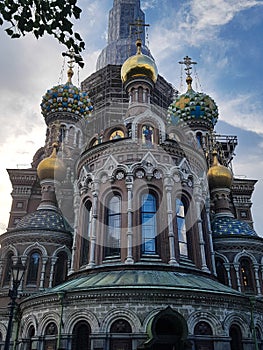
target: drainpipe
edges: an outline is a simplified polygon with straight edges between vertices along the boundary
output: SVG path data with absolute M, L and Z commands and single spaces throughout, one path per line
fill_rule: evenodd
M 65 296 L 66 292 L 61 292 L 57 293 L 60 304 L 60 317 L 58 333 L 57 342 L 57 348 L 58 350 L 62 350 L 64 348 L 61 348 L 61 333 L 62 327 L 64 327 L 63 321 L 64 303 Z
M 250 296 L 252 297 L 249 297 L 250 306 L 251 306 L 250 310 L 251 318 L 251 323 L 252 337 L 254 341 L 255 346 L 255 350 L 259 350 L 258 345 L 256 332 L 254 320 L 254 309 L 256 301 L 256 298 L 254 296 Z

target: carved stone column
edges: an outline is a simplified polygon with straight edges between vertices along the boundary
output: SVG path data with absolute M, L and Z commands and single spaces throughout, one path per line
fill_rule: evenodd
M 57 257 L 52 257 L 51 260 L 50 276 L 49 281 L 49 288 L 52 288 L 53 282 L 54 270 L 55 264 L 57 260 Z
M 99 186 L 99 182 L 98 180 L 94 180 L 93 184 L 92 197 L 93 195 L 92 210 L 92 218 L 91 227 L 90 238 L 91 236 L 90 245 L 90 253 L 89 262 L 88 266 L 91 268 L 95 266 L 95 250 L 96 246 L 97 232 L 96 233 L 97 228 L 98 208 L 98 202 Z
M 126 180 L 125 184 L 126 184 L 128 200 L 127 203 L 127 216 L 128 214 L 127 221 L 127 256 L 125 262 L 127 264 L 132 264 L 134 263 L 133 254 L 132 256 L 133 240 L 133 231 L 132 212 L 132 204 L 133 184 L 133 178 L 132 174 L 127 174 Z
M 259 265 L 257 264 L 253 264 L 253 266 L 255 277 L 256 285 L 257 293 L 258 295 L 262 295 L 261 290 L 259 279 L 259 275 L 258 273 L 259 269 Z
M 228 283 L 229 286 L 232 287 L 232 283 L 230 271 L 230 264 L 228 263 L 223 263 L 223 264 L 225 268 L 227 273 Z
M 48 260 L 48 257 L 42 257 L 42 265 L 41 274 L 40 278 L 39 289 L 44 289 L 44 280 L 46 269 L 46 264 Z
M 206 260 L 205 243 L 203 233 L 202 221 L 201 214 L 201 207 L 202 203 L 204 205 L 200 191 L 201 191 L 201 186 L 197 185 L 195 185 L 194 191 L 194 195 L 196 208 L 197 222 L 199 237 L 199 243 L 201 256 L 201 260 L 202 270 L 206 272 L 210 272 L 207 266 Z
M 70 274 L 74 272 L 74 268 L 76 251 L 76 240 L 78 232 L 79 218 L 80 198 L 80 197 L 78 185 L 77 179 L 74 183 L 74 195 L 73 193 L 74 198 L 73 202 L 74 216 L 74 229 L 73 238 L 72 255 L 71 266 L 69 271 L 69 275 Z
M 206 199 L 206 208 L 205 206 L 206 214 L 207 224 L 209 239 L 209 244 L 211 253 L 212 271 L 213 274 L 216 275 L 215 255 L 215 253 L 213 245 L 212 232 L 210 218 L 210 201 L 208 197 Z
M 234 263 L 236 264 L 233 264 L 236 274 L 237 283 L 238 291 L 242 292 L 241 291 L 241 285 L 240 278 L 239 267 L 239 263 Z
M 171 194 L 173 186 L 173 181 L 170 177 L 166 177 L 164 180 L 164 185 L 167 201 L 167 215 L 168 229 L 169 247 L 169 251 L 170 255 L 169 264 L 174 266 L 178 266 L 179 265 L 176 259 L 175 250 L 175 238 L 173 221 L 174 219 L 174 214 L 172 208 L 172 196 Z

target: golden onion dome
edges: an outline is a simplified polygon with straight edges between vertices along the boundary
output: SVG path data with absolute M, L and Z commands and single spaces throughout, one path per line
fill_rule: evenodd
M 142 46 L 141 40 L 137 40 L 136 44 L 137 46 L 137 54 L 128 58 L 123 64 L 121 70 L 121 78 L 124 84 L 127 80 L 128 80 L 133 77 L 147 77 L 151 79 L 154 83 L 156 83 L 158 75 L 158 70 L 156 65 L 153 59 L 146 55 L 142 54 L 141 49 L 141 44 Z
M 213 154 L 213 163 L 209 170 L 208 171 L 207 176 L 210 189 L 221 188 L 230 188 L 232 184 L 233 176 L 231 170 L 224 166 L 220 164 L 218 160 L 218 156 L 216 151 L 214 151 Z
M 62 161 L 61 160 L 57 158 L 57 151 L 58 145 L 57 143 L 53 143 L 52 148 L 53 146 L 53 150 L 50 156 L 42 160 L 39 164 L 37 168 L 37 173 L 40 180 L 47 179 L 55 179 L 59 181 L 60 181 L 64 179 L 66 170 L 64 165 Z

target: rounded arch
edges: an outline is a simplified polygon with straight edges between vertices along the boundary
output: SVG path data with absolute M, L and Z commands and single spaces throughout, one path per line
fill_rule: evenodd
M 110 328 L 113 322 L 119 319 L 123 319 L 128 322 L 131 326 L 132 330 L 132 333 L 137 333 L 141 331 L 141 322 L 139 318 L 135 313 L 130 310 L 122 308 L 118 309 L 112 310 L 110 310 L 106 315 L 101 325 L 100 330 L 103 333 L 110 332 Z
M 156 345 L 158 349 L 162 349 L 166 347 L 164 346 L 178 344 L 180 349 L 183 349 L 188 337 L 188 328 L 187 323 L 185 319 L 181 314 L 174 310 L 170 307 L 167 308 L 152 315 L 152 317 L 148 319 L 146 330 L 148 335 L 148 340 L 144 343 L 150 346 L 154 346 Z
M 221 321 L 212 313 L 210 312 L 202 312 L 198 311 L 193 313 L 189 316 L 188 321 L 189 332 L 190 334 L 194 334 L 194 330 L 196 325 L 200 322 L 204 322 L 208 323 L 211 327 L 214 335 L 220 336 L 224 334 L 224 330 L 223 330 Z
M 215 258 L 219 258 L 220 259 L 225 263 L 230 263 L 230 262 L 227 256 L 224 255 L 218 252 L 215 252 Z
M 227 335 L 229 335 L 229 331 L 231 326 L 234 325 L 234 324 L 239 326 L 241 330 L 242 336 L 242 338 L 245 338 L 250 337 L 250 315 L 232 313 L 225 318 L 222 325 L 225 330 Z
M 53 312 L 51 311 L 49 312 L 44 314 L 42 318 L 40 319 L 38 329 L 38 335 L 42 335 L 45 334 L 46 326 L 47 328 L 48 324 L 52 323 L 52 322 L 56 324 L 57 327 L 60 327 L 58 326 L 59 324 L 60 316 L 57 312 Z
M 65 321 L 64 328 L 66 333 L 71 334 L 73 331 L 74 327 L 78 322 L 85 321 L 90 325 L 91 329 L 91 333 L 95 333 L 99 332 L 99 321 L 96 315 L 90 311 L 86 310 L 85 311 L 79 310 L 77 311 L 71 312 L 68 316 Z
M 4 324 L 0 323 L 0 333 L 2 334 L 3 338 L 4 340 L 6 335 L 7 330 L 6 326 Z
M 153 127 L 158 129 L 162 139 L 164 140 L 165 138 L 166 133 L 165 128 L 165 124 L 163 120 L 157 115 L 154 113 L 150 112 L 144 112 L 144 113 L 135 117 L 132 124 L 132 136 L 133 138 L 137 138 L 138 127 L 139 125 L 148 124 L 153 126 Z
M 21 329 L 21 334 L 22 338 L 26 338 L 28 334 L 28 332 L 31 326 L 34 326 L 36 334 L 35 335 L 37 334 L 38 326 L 38 322 L 36 316 L 32 314 L 31 314 L 26 317 L 27 318 L 22 318 Z

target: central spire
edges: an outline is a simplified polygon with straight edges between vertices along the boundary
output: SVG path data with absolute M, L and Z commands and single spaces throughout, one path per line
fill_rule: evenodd
M 138 36 L 138 31 L 142 42 L 142 53 L 151 57 L 149 49 L 145 45 L 145 29 L 148 25 L 145 24 L 145 15 L 140 6 L 140 0 L 114 0 L 113 8 L 109 11 L 108 36 L 108 44 L 102 51 L 97 61 L 97 70 L 101 69 L 109 64 L 116 65 L 122 65 L 125 60 L 132 55 L 136 54 L 136 52 L 133 44 Z

